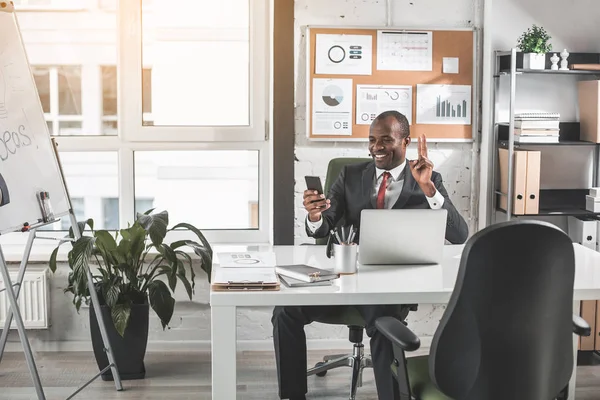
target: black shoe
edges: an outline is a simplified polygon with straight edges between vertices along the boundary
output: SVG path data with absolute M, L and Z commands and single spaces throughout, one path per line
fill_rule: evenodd
M 288 400 L 306 400 L 306 399 L 305 395 L 303 395 L 299 396 L 292 397 Z

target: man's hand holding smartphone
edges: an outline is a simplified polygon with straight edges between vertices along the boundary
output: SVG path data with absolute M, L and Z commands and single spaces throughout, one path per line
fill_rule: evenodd
M 311 222 L 318 222 L 321 218 L 321 213 L 330 207 L 330 200 L 325 198 L 320 180 L 320 178 L 307 176 L 306 178 L 307 190 L 304 191 L 303 200 L 303 204 L 308 213 L 308 217 Z

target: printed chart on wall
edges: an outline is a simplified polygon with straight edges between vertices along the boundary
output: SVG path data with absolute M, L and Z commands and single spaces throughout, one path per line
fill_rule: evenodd
M 432 32 L 416 31 L 380 31 L 377 32 L 377 70 L 384 70 L 423 71 L 432 71 L 433 45 Z
M 372 36 L 368 35 L 321 34 L 316 35 L 316 59 L 315 64 L 316 74 L 322 74 L 371 75 L 372 69 Z
M 352 79 L 328 79 L 314 78 L 313 83 L 312 116 L 312 130 L 313 134 L 330 135 L 352 135 Z
M 356 125 L 370 125 L 377 115 L 385 111 L 391 110 L 395 110 L 403 114 L 407 117 L 409 124 L 412 124 L 412 86 L 406 85 L 357 85 L 356 102 Z
M 471 124 L 471 85 L 443 85 L 417 84 L 416 114 L 416 122 L 419 124 L 446 124 L 467 125 Z

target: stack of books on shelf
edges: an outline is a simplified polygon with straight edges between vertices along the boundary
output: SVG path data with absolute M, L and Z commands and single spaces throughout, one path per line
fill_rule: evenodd
M 515 115 L 514 126 L 514 139 L 516 143 L 559 143 L 559 129 L 560 115 L 557 113 L 521 113 Z

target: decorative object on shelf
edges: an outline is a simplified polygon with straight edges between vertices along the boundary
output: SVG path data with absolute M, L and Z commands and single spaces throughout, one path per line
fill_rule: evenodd
M 569 54 L 565 48 L 560 54 L 560 55 L 562 59 L 560 65 L 560 70 L 568 70 L 568 63 L 567 59 L 569 55 Z
M 552 57 L 550 59 L 552 64 L 551 66 L 551 70 L 557 70 L 559 69 L 558 64 L 559 59 L 560 61 L 560 56 L 559 58 L 555 52 Z
M 539 27 L 535 24 L 521 35 L 518 40 L 518 47 L 523 53 L 523 69 L 545 69 L 545 64 L 546 54 L 552 50 L 551 44 L 548 43 L 550 37 L 543 27 Z

